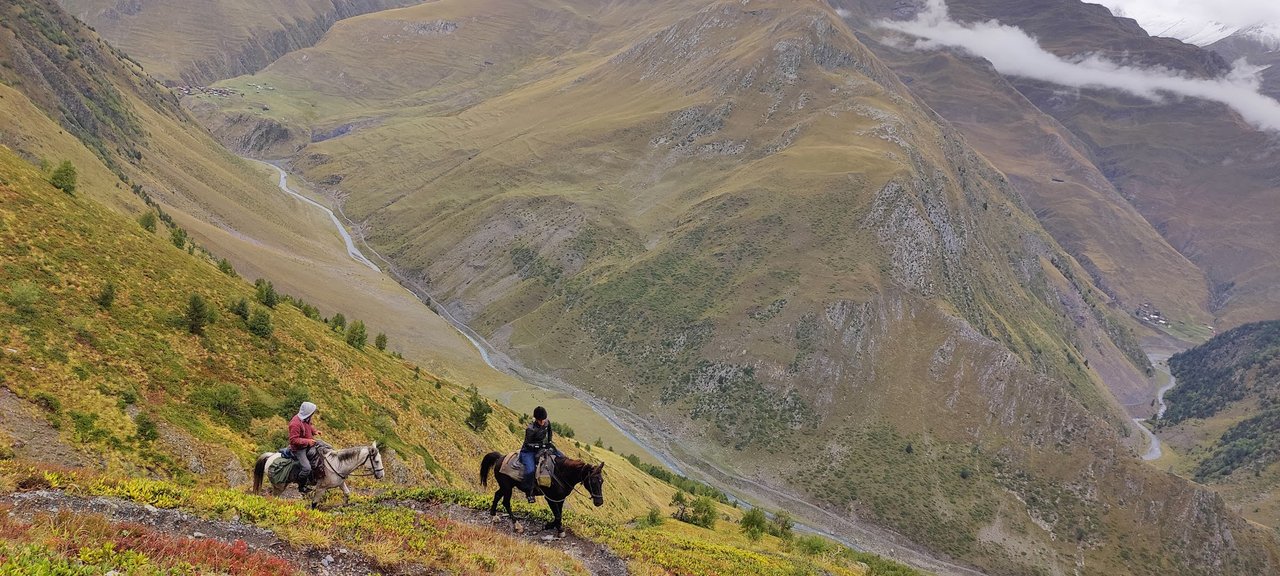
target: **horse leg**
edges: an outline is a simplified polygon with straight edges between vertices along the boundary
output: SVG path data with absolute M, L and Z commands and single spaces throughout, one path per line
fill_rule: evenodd
M 523 533 L 523 528 L 514 514 L 511 505 L 512 487 L 508 486 L 504 492 L 503 504 L 505 509 L 512 520 L 513 524 L 513 530 L 518 533 Z
M 344 506 L 349 505 L 351 491 L 349 487 L 344 483 L 340 487 L 343 493 L 344 501 Z
M 563 502 L 553 504 L 552 508 L 554 519 L 553 523 L 554 527 L 557 532 L 558 537 L 562 538 L 566 535 L 562 524 Z
M 502 494 L 502 490 L 503 489 L 499 488 L 495 491 L 490 510 L 491 521 L 496 522 L 499 520 L 497 509 Z
M 311 495 L 311 499 L 310 508 L 313 510 L 318 509 L 318 506 L 324 494 L 329 488 L 322 488 L 319 486 L 315 486 Z

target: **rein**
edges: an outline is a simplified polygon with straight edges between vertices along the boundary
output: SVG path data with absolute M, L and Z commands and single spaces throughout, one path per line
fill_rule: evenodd
M 559 500 L 553 499 L 544 492 L 542 495 L 547 502 L 562 503 L 568 499 L 576 490 L 577 485 L 582 484 L 585 488 L 586 484 L 586 479 L 584 478 L 583 480 L 569 487 L 569 492 L 565 494 L 565 496 Z M 563 480 L 560 479 L 558 471 L 552 474 L 552 477 L 554 481 L 562 486 L 566 485 Z M 603 495 L 592 493 L 588 487 L 587 492 L 592 498 L 603 500 Z

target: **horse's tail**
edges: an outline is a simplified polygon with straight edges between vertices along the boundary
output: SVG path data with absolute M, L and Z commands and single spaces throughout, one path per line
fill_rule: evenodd
M 258 494 L 260 491 L 265 472 L 266 464 L 272 453 L 267 453 L 260 456 L 260 457 L 256 462 L 253 475 L 253 493 Z
M 501 453 L 497 452 L 490 452 L 484 456 L 481 465 L 480 474 L 480 478 L 482 486 L 487 486 L 487 480 L 491 469 L 493 469 L 495 480 L 497 476 L 496 467 L 503 457 Z

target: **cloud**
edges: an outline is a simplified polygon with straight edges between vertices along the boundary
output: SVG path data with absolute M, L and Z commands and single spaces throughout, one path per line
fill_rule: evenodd
M 1076 88 L 1114 89 L 1157 102 L 1170 95 L 1197 98 L 1223 103 L 1235 110 L 1249 123 L 1263 130 L 1280 131 L 1280 103 L 1260 93 L 1256 69 L 1241 66 L 1226 78 L 1213 80 L 1190 78 L 1168 70 L 1139 68 L 1120 64 L 1092 55 L 1073 60 L 1065 60 L 1041 48 L 1035 39 L 1021 29 L 994 21 L 972 24 L 961 24 L 950 19 L 944 0 L 928 0 L 926 10 L 910 21 L 882 21 L 880 26 L 921 38 L 916 44 L 917 48 L 934 49 L 944 47 L 959 48 L 987 60 L 1002 74 L 1033 79 Z
M 1149 17 L 1163 19 L 1181 18 L 1198 24 L 1219 23 L 1242 28 L 1263 24 L 1280 24 L 1280 3 L 1275 0 L 1094 0 L 1115 12 L 1121 12 L 1134 18 L 1145 24 L 1143 20 Z

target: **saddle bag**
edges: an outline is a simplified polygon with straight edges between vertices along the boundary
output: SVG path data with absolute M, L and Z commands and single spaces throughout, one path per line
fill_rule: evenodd
M 554 453 L 548 450 L 539 453 L 537 459 L 535 468 L 537 484 L 543 488 L 549 488 L 552 484 L 552 477 L 554 473 Z

